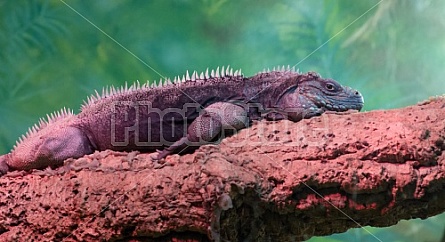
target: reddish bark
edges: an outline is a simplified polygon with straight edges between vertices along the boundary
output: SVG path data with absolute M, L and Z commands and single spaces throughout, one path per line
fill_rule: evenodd
M 205 241 L 211 238 L 216 240 L 285 241 L 307 239 L 315 235 L 325 235 L 345 231 L 349 228 L 367 225 L 376 226 L 390 226 L 402 219 L 425 218 L 445 211 L 445 171 L 445 98 L 437 98 L 422 104 L 395 110 L 366 112 L 343 115 L 329 114 L 295 123 L 289 121 L 256 123 L 251 127 L 223 140 L 221 144 L 203 146 L 193 154 L 168 156 L 164 165 L 151 163 L 149 154 L 100 152 L 75 160 L 68 160 L 66 166 L 53 171 L 35 171 L 31 173 L 12 172 L 0 178 L 0 240 L 41 240 L 68 241 L 79 240 L 92 241 L 103 240 L 150 241 L 154 239 L 169 241 Z

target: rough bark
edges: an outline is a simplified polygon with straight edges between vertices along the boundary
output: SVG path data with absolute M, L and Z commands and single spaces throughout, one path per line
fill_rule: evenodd
M 425 218 L 445 211 L 445 171 L 445 98 L 436 98 L 421 104 L 400 109 L 347 114 L 329 114 L 296 123 L 287 121 L 275 122 L 259 122 L 231 137 L 226 138 L 218 145 L 203 146 L 192 154 L 169 156 L 164 164 L 152 163 L 149 154 L 106 152 L 100 152 L 75 160 L 66 160 L 66 166 L 54 170 L 36 171 L 29 173 L 12 172 L 0 178 L 0 241 L 27 241 L 31 240 L 66 241 L 84 240 L 161 241 L 205 241 L 209 240 L 250 241 L 290 241 L 307 239 L 315 235 L 327 235 L 360 226 L 390 226 L 402 219 Z

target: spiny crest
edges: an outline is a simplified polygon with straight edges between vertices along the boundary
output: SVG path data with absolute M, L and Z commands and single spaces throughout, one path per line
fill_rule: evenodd
M 201 72 L 200 74 L 196 71 L 192 72 L 191 77 L 188 70 L 185 75 L 175 77 L 173 81 L 173 84 L 179 84 L 184 83 L 189 81 L 196 82 L 204 81 L 208 79 L 214 78 L 231 77 L 242 77 L 243 75 L 241 71 L 241 69 L 235 71 L 229 66 L 226 67 L 222 66 L 221 69 L 218 66 L 215 71 L 213 68 L 209 73 L 209 69 L 207 68 L 205 72 Z
M 299 70 L 300 69 L 295 69 L 295 66 L 290 67 L 290 65 L 287 65 L 287 67 L 283 65 L 284 66 L 278 66 L 273 68 L 272 71 L 273 72 L 283 72 L 296 73 L 300 73 Z M 271 71 L 268 67 L 267 71 L 266 69 L 263 69 L 263 71 L 257 73 L 257 74 L 270 73 Z
M 145 89 L 149 88 L 149 83 L 140 84 L 140 83 L 141 82 L 137 81 L 129 87 L 127 83 L 123 84 L 125 85 L 120 87 L 111 86 L 107 86 L 102 89 L 102 94 L 101 94 L 96 90 L 95 89 L 95 94 L 88 96 L 86 102 L 84 99 L 84 103 L 82 105 L 82 109 L 86 107 L 87 106 L 91 105 L 97 101 L 104 98 L 118 94 L 126 93 L 130 92 L 134 90 Z
M 179 86 L 184 83 L 193 82 L 203 82 L 209 79 L 227 77 L 242 77 L 243 75 L 240 69 L 235 71 L 229 66 L 226 67 L 222 66 L 221 69 L 218 67 L 214 70 L 209 71 L 208 67 L 205 72 L 201 72 L 200 74 L 195 70 L 190 77 L 189 70 L 182 77 L 178 76 L 173 79 L 173 81 L 169 78 L 160 79 L 159 81 L 153 81 L 151 84 L 147 82 L 141 85 L 139 81 L 135 83 L 128 87 L 127 83 L 119 88 L 116 88 L 113 86 L 103 88 L 101 95 L 96 89 L 95 94 L 88 97 L 84 103 L 81 108 L 83 109 L 93 104 L 97 101 L 110 96 L 131 92 L 136 90 L 151 89 L 163 87 L 172 85 Z
M 40 130 L 44 128 L 48 125 L 66 117 L 71 116 L 75 115 L 74 114 L 73 110 L 64 107 L 64 108 L 58 111 L 48 114 L 47 115 L 46 119 L 44 118 L 40 118 L 38 123 L 37 123 L 30 127 L 26 133 L 20 137 L 19 138 L 13 148 L 14 149 L 20 144 L 27 138 L 36 133 Z

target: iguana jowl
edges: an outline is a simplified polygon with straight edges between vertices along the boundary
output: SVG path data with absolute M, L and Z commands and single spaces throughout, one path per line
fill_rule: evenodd
M 86 101 L 79 114 L 74 115 L 72 111 L 65 109 L 48 116 L 47 120 L 41 119 L 39 124 L 34 125 L 17 143 L 10 153 L 0 156 L 0 174 L 12 170 L 26 170 L 61 165 L 66 158 L 77 158 L 98 150 L 133 151 L 131 150 L 152 151 L 159 149 L 156 159 L 161 159 L 170 154 L 179 152 L 191 144 L 197 145 L 213 140 L 225 129 L 238 130 L 247 126 L 250 120 L 266 119 L 271 120 L 287 119 L 296 121 L 322 114 L 326 110 L 337 111 L 360 110 L 364 103 L 362 95 L 356 90 L 343 86 L 331 79 L 324 79 L 312 72 L 303 74 L 284 67 L 274 71 L 262 72 L 251 77 L 244 77 L 241 73 L 228 68 L 199 74 L 194 72 L 191 79 L 188 73 L 181 78 L 175 78 L 173 82 L 167 79 L 151 86 L 136 84 L 128 88 L 117 89 L 113 87 L 105 89 L 101 95 L 97 93 Z

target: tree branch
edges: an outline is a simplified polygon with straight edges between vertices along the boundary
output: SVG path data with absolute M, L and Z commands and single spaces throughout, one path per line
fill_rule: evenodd
M 64 241 L 83 240 L 87 241 L 128 239 L 149 241 L 153 239 L 192 241 L 221 240 L 279 241 L 302 240 L 317 235 L 327 235 L 360 226 L 390 226 L 402 219 L 424 218 L 443 212 L 445 208 L 445 175 L 444 171 L 445 153 L 445 98 L 436 98 L 422 104 L 394 110 L 354 113 L 345 115 L 329 114 L 295 123 L 287 121 L 275 122 L 259 122 L 231 137 L 226 138 L 218 145 L 203 146 L 192 154 L 169 156 L 164 164 L 152 163 L 149 154 L 121 153 L 110 151 L 98 152 L 76 160 L 67 160 L 65 166 L 55 170 L 35 171 L 28 173 L 12 172 L 0 178 L 0 240 L 47 240 Z

